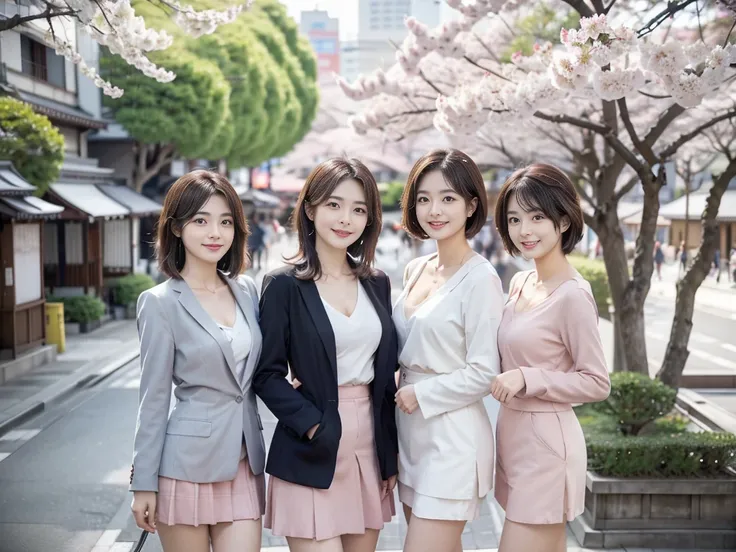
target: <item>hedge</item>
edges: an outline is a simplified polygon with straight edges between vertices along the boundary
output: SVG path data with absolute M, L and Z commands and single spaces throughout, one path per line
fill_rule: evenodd
M 124 306 L 136 305 L 139 296 L 142 292 L 155 286 L 155 281 L 149 276 L 145 274 L 129 274 L 117 280 L 112 286 L 113 304 Z
M 53 303 L 55 302 L 64 304 L 64 317 L 66 322 L 82 323 L 95 321 L 101 319 L 105 311 L 105 304 L 98 298 L 86 295 L 81 296 L 59 297 L 47 297 L 47 303 Z
M 570 255 L 568 258 L 573 267 L 590 283 L 600 316 L 607 319 L 609 318 L 609 311 L 610 293 L 606 269 L 603 261 L 598 259 L 592 259 L 578 255 Z

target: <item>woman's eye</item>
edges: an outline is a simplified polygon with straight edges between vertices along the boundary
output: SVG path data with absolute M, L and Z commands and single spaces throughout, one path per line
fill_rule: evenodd
M 444 201 L 448 203 L 455 201 L 455 198 L 450 196 L 447 196 L 443 198 L 443 202 Z
M 425 197 L 420 197 L 417 199 L 417 203 L 424 203 L 428 201 L 429 200 Z
M 339 204 L 335 202 L 328 202 L 327 205 L 328 207 L 333 208 L 339 208 Z
M 227 226 L 228 225 L 232 225 L 233 223 L 233 221 L 231 220 L 226 220 L 228 219 L 224 220 L 223 221 L 222 223 Z
M 544 216 L 542 215 L 535 215 L 533 218 L 534 221 L 540 221 L 544 219 Z
M 206 223 L 206 220 L 203 218 L 198 218 L 194 220 L 195 224 L 201 225 Z
M 355 209 L 355 213 L 356 212 L 360 214 L 366 214 L 367 211 L 363 208 L 361 207 L 359 207 Z
M 515 217 L 513 217 L 509 218 L 509 224 L 514 224 L 518 223 L 519 219 Z

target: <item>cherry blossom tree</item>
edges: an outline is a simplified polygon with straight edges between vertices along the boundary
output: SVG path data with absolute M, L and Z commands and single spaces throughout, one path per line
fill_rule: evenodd
M 377 70 L 350 83 L 339 77 L 338 82 L 345 94 L 354 100 L 370 100 L 366 108 L 349 123 L 358 134 L 378 131 L 396 140 L 435 127 L 457 142 L 497 152 L 500 163 L 514 164 L 536 160 L 556 161 L 570 172 L 587 207 L 586 222 L 600 237 L 616 316 L 616 336 L 626 344 L 619 368 L 649 374 L 645 337 L 644 303 L 650 287 L 660 190 L 666 183 L 665 170 L 658 170 L 706 132 L 736 118 L 735 49 L 731 44 L 733 12 L 726 27 L 721 24 L 726 8 L 733 9 L 734 1 L 717 5 L 707 0 L 638 3 L 621 0 L 567 0 L 556 5 L 579 16 L 579 26 L 560 29 L 559 41 L 536 41 L 531 52 L 507 52 L 508 44 L 518 35 L 513 22 L 533 10 L 533 2 L 497 0 L 446 0 L 459 17 L 432 30 L 412 17 L 406 20 L 408 36 L 397 48 L 396 65 L 387 71 Z M 716 232 L 704 231 L 700 257 L 678 285 L 676 320 L 660 375 L 670 385 L 676 386 L 686 361 L 695 292 L 705 276 L 701 266 L 717 246 Z M 633 266 L 629 267 L 617 208 L 618 202 L 638 186 L 643 194 L 642 221 Z M 720 152 L 728 157 L 724 170 L 714 178 L 703 220 L 704 230 L 713 227 L 721 196 L 736 172 L 733 149 Z
M 112 54 L 119 56 L 146 76 L 163 83 L 170 82 L 176 77 L 175 73 L 157 65 L 149 59 L 148 53 L 167 49 L 173 44 L 173 37 L 167 31 L 150 29 L 143 18 L 137 15 L 129 0 L 30 0 L 30 6 L 19 6 L 17 14 L 0 20 L 0 32 L 5 31 L 36 20 L 45 20 L 49 26 L 47 39 L 55 48 L 57 53 L 79 66 L 80 72 L 87 76 L 108 96 L 119 98 L 125 92 L 102 78 L 93 67 L 88 66 L 80 54 L 76 51 L 71 43 L 55 30 L 54 21 L 61 17 L 73 18 L 82 32 L 86 33 L 100 44 L 107 47 Z M 177 0 L 155 0 L 154 4 L 171 12 L 175 24 L 189 35 L 196 38 L 214 32 L 220 25 L 232 22 L 253 0 L 244 4 L 234 5 L 223 10 L 208 9 L 198 11 L 187 5 L 183 5 Z

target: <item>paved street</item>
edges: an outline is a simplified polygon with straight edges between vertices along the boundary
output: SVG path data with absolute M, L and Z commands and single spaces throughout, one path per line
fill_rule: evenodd
M 108 378 L 92 387 L 86 386 L 0 437 L 0 552 L 129 552 L 140 534 L 129 513 L 130 495 L 127 490 L 138 393 L 139 365 L 137 360 L 127 364 Z M 705 367 L 716 364 L 728 369 L 734 361 L 734 351 L 726 345 L 735 345 L 736 321 L 727 313 L 707 307 L 696 312 L 692 343 L 693 353 L 687 367 Z M 464 550 L 496 550 L 503 515 L 491 499 L 483 507 L 481 518 L 467 527 L 463 540 Z M 663 356 L 673 303 L 665 297 L 653 296 L 647 303 L 648 340 L 651 360 L 655 361 Z M 395 295 L 400 291 L 403 267 L 407 254 L 400 251 L 397 256 L 392 238 L 383 238 L 378 263 L 392 278 Z M 379 550 L 400 550 L 407 529 L 402 517 L 398 516 L 382 531 Z M 111 348 L 112 340 L 134 338 L 134 323 L 130 321 L 99 330 L 98 348 Z M 0 387 L 4 400 L 17 402 L 25 385 L 17 383 Z M 285 549 L 285 542 L 264 531 L 263 547 L 274 552 Z M 269 442 L 275 423 L 273 416 L 262 407 L 266 438 Z M 293 244 L 275 247 L 270 256 L 270 266 L 278 266 L 281 252 L 293 249 Z M 154 535 L 146 544 L 144 552 L 161 552 L 160 543 Z M 67 361 L 84 359 L 83 347 L 70 350 Z M 495 400 L 486 400 L 491 417 L 495 420 Z M 54 374 L 37 374 L 24 382 L 37 381 Z M 571 536 L 568 549 L 572 552 L 581 550 Z M 88 346 L 94 343 L 95 334 L 90 334 Z M 653 552 L 648 549 L 636 549 L 640 552 Z M 260 286 L 261 273 L 255 277 Z M 733 394 L 723 396 L 733 401 Z

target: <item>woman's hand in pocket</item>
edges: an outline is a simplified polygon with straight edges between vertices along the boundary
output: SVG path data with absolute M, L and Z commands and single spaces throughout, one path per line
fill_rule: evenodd
M 311 441 L 316 432 L 320 426 L 320 424 L 317 424 L 308 429 L 306 434 L 309 440 Z

